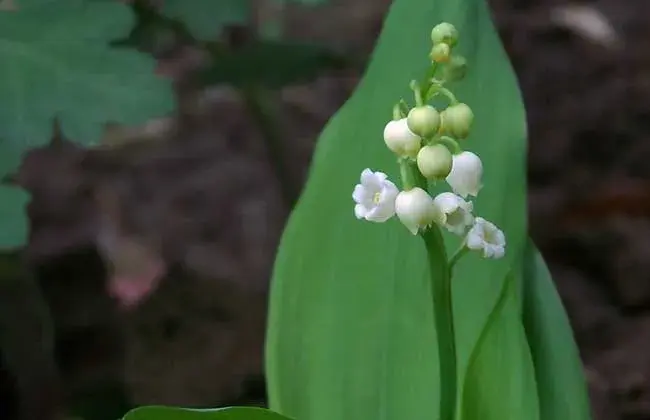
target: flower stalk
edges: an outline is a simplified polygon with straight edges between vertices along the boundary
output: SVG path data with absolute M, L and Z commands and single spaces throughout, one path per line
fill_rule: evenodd
M 472 251 L 482 254 L 483 258 L 498 259 L 505 255 L 505 234 L 493 223 L 474 214 L 474 200 L 483 187 L 483 165 L 480 157 L 459 144 L 468 140 L 475 115 L 468 105 L 459 101 L 452 91 L 443 86 L 446 82 L 463 80 L 467 66 L 466 59 L 451 52 L 458 40 L 458 32 L 449 22 L 436 25 L 431 34 L 433 45 L 430 56 L 432 62 L 424 82 L 411 81 L 415 105 L 412 109 L 402 98 L 393 108 L 393 119 L 385 125 L 383 135 L 386 146 L 398 159 L 401 182 L 401 191 L 388 179 L 386 174 L 365 169 L 353 192 L 356 218 L 381 224 L 396 215 L 403 226 L 413 235 L 421 236 L 425 245 L 430 276 L 430 284 L 439 360 L 440 400 L 438 420 L 455 420 L 458 391 L 457 363 L 452 288 L 452 276 L 454 267 L 465 254 Z M 443 232 L 461 238 L 460 248 L 448 259 Z M 453 191 L 441 192 L 433 199 L 428 190 L 428 181 L 435 183 L 444 180 Z M 441 111 L 427 102 L 437 95 L 445 96 L 450 104 Z M 443 69 L 443 79 L 435 78 L 437 69 Z
M 443 237 L 438 227 L 432 227 L 421 234 L 425 243 L 430 274 L 435 327 L 437 336 L 440 384 L 440 420 L 455 420 L 456 399 L 458 394 L 457 385 L 457 359 L 455 339 L 455 330 L 454 326 L 451 275 L 451 270 L 447 263 L 447 259 Z
M 423 230 L 419 234 L 424 240 L 429 268 L 435 327 L 437 335 L 437 339 L 440 385 L 440 420 L 455 420 L 456 400 L 458 394 L 457 385 L 457 358 L 455 340 L 455 330 L 453 318 L 453 310 L 451 278 L 451 267 L 448 263 L 444 241 L 440 228 L 436 225 Z M 418 171 L 416 166 L 406 160 L 402 160 L 400 167 L 403 188 L 407 190 L 407 184 L 414 188 L 421 188 L 426 190 L 427 182 Z

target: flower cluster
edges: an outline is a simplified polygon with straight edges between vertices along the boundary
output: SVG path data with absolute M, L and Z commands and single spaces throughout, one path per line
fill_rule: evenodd
M 355 186 L 352 197 L 356 204 L 354 210 L 357 218 L 373 222 L 385 222 L 395 215 L 413 235 L 435 225 L 464 238 L 463 243 L 468 249 L 481 251 L 485 258 L 501 258 L 505 253 L 505 235 L 492 223 L 473 214 L 473 204 L 468 197 L 477 197 L 482 187 L 483 165 L 480 157 L 469 151 L 463 151 L 458 141 L 468 138 L 474 118 L 473 112 L 469 106 L 458 101 L 453 93 L 444 87 L 446 82 L 460 80 L 465 76 L 466 64 L 465 58 L 451 53 L 458 40 L 458 33 L 453 25 L 444 22 L 434 28 L 431 35 L 433 45 L 430 55 L 432 66 L 427 80 L 422 84 L 411 82 L 415 97 L 415 106 L 410 109 L 404 100 L 400 101 L 393 110 L 393 120 L 386 124 L 383 135 L 386 146 L 398 157 L 402 177 L 403 191 L 390 181 L 385 173 L 365 169 L 361 174 L 360 183 Z M 432 198 L 426 190 L 427 180 L 434 182 L 445 180 L 453 192 L 444 192 Z M 439 94 L 448 99 L 449 104 L 442 112 L 428 103 Z M 435 77 L 441 66 L 443 71 L 441 79 Z

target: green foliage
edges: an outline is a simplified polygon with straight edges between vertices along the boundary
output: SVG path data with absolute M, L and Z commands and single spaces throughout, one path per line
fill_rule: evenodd
M 488 320 L 470 360 L 467 371 L 462 399 L 462 420 L 539 420 L 539 404 L 533 363 L 522 322 L 519 316 L 519 307 L 515 285 L 516 277 L 512 272 L 504 283 L 502 292 Z M 556 417 L 569 419 L 573 417 Z
M 155 406 L 138 408 L 131 411 L 124 416 L 123 420 L 290 420 L 289 418 L 269 410 L 255 407 L 232 407 L 202 410 L 198 409 L 188 409 L 172 407 Z
M 350 194 L 363 168 L 386 171 L 393 180 L 398 178 L 394 158 L 382 142 L 382 130 L 397 99 L 408 96 L 408 80 L 420 78 L 428 66 L 429 32 L 438 21 L 453 23 L 461 33 L 459 52 L 470 62 L 468 77 L 454 89 L 460 100 L 470 105 L 476 114 L 474 133 L 467 141 L 467 147 L 482 157 L 485 167 L 484 188 L 475 203 L 476 212 L 504 229 L 508 240 L 507 257 L 498 261 L 485 261 L 475 254 L 468 255 L 456 266 L 453 286 L 460 379 L 465 377 L 469 360 L 490 313 L 496 305 L 508 273 L 517 273 L 527 236 L 525 192 L 526 133 L 524 108 L 514 75 L 492 23 L 485 1 L 432 2 L 427 0 L 396 0 L 391 8 L 372 60 L 356 92 L 324 130 L 317 146 L 308 183 L 284 233 L 274 270 L 267 343 L 267 372 L 271 407 L 285 414 L 310 420 L 396 418 L 435 418 L 438 411 L 439 379 L 428 275 L 423 247 L 395 219 L 384 226 L 358 222 L 354 217 Z M 501 311 L 488 342 L 509 341 L 513 346 L 496 350 L 486 344 L 476 357 L 480 366 L 503 365 L 503 359 L 519 360 L 510 369 L 521 376 L 531 372 L 520 315 L 509 298 L 507 308 Z M 497 375 L 470 386 L 474 395 L 486 395 L 493 387 L 493 398 L 513 398 L 509 376 Z M 445 238 L 449 254 L 458 246 L 457 239 Z M 532 408 L 521 393 L 521 401 L 508 401 L 512 405 Z M 518 330 L 504 334 L 503 325 L 516 325 Z M 490 418 L 509 415 L 505 412 L 493 412 Z M 535 411 L 525 417 L 535 419 Z
M 559 296 L 553 284 L 550 273 L 541 255 L 532 242 L 528 241 L 524 256 L 523 289 L 524 294 L 523 319 L 535 367 L 536 380 L 538 385 L 541 414 L 540 420 L 570 419 L 575 420 L 591 420 L 591 412 L 583 368 L 567 316 Z
M 192 1 L 182 0 L 165 0 L 163 4 L 162 13 L 171 18 L 178 19 L 184 22 L 194 36 L 200 39 L 209 39 L 216 38 L 225 26 L 237 24 L 244 24 L 248 21 L 251 11 L 251 0 L 196 0 Z
M 50 138 L 53 117 L 57 116 L 67 137 L 90 144 L 97 142 L 107 121 L 130 124 L 139 123 L 173 110 L 173 96 L 168 82 L 155 76 L 153 72 L 155 63 L 152 58 L 131 50 L 111 48 L 108 43 L 129 33 L 134 22 L 130 7 L 118 2 L 85 2 L 81 0 L 69 0 L 65 2 L 42 2 L 24 1 L 17 4 L 24 9 L 13 12 L 0 12 L 0 57 L 4 63 L 0 71 L 0 97 L 4 106 L 0 110 L 0 135 L 7 141 L 18 143 L 25 148 L 44 145 Z
M 344 57 L 324 47 L 283 41 L 264 40 L 244 46 L 236 50 L 222 53 L 213 67 L 205 71 L 202 80 L 208 84 L 227 83 L 242 87 L 253 85 L 259 85 L 269 88 L 279 88 L 289 85 L 309 81 L 321 74 L 323 70 L 341 68 L 347 64 Z
M 64 2 L 41 0 L 24 0 L 16 2 L 20 10 L 0 12 L 0 59 L 4 63 L 0 70 L 0 142 L 0 178 L 16 169 L 24 152 L 28 149 L 46 144 L 51 137 L 54 117 L 58 118 L 65 136 L 85 144 L 95 144 L 101 136 L 105 123 L 109 121 L 127 124 L 141 123 L 152 117 L 167 113 L 173 109 L 173 94 L 169 82 L 154 76 L 154 62 L 152 58 L 132 50 L 111 48 L 109 43 L 128 34 L 134 23 L 133 15 L 129 6 L 116 2 L 88 2 L 81 0 L 68 0 Z M 28 198 L 26 193 L 15 188 L 3 186 L 0 190 L 0 248 L 21 246 L 25 241 L 28 232 L 23 207 Z

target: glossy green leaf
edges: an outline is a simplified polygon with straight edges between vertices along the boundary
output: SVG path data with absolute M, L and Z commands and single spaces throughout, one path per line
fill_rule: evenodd
M 511 272 L 504 281 L 502 293 L 487 321 L 486 326 L 472 355 L 467 371 L 462 397 L 461 416 L 462 420 L 539 420 L 539 407 L 533 362 L 521 319 L 515 284 L 516 277 Z
M 259 85 L 269 88 L 281 88 L 287 85 L 302 83 L 312 80 L 327 70 L 344 68 L 348 61 L 341 55 L 322 46 L 284 41 L 275 41 L 269 39 L 250 44 L 217 57 L 213 67 L 206 70 L 202 77 L 202 81 L 207 84 L 213 84 L 226 83 L 240 86 Z
M 284 232 L 274 269 L 267 340 L 267 375 L 271 408 L 284 414 L 308 420 L 355 419 L 436 418 L 439 390 L 438 366 L 429 283 L 423 244 L 394 219 L 382 225 L 359 221 L 354 217 L 351 193 L 364 167 L 386 172 L 394 181 L 399 178 L 395 159 L 382 142 L 382 132 L 396 101 L 403 97 L 409 99 L 409 80 L 422 77 L 428 67 L 431 28 L 442 20 L 454 23 L 461 33 L 458 52 L 466 56 L 470 66 L 467 78 L 452 87 L 460 99 L 471 106 L 476 116 L 474 132 L 463 145 L 481 156 L 485 165 L 484 188 L 475 203 L 476 212 L 500 226 L 509 238 L 506 258 L 495 261 L 468 254 L 456 267 L 453 287 L 460 377 L 464 377 L 469 357 L 498 298 L 504 277 L 520 259 L 526 237 L 525 169 L 526 151 L 525 115 L 520 93 L 484 0 L 394 0 L 367 71 L 351 98 L 328 124 L 317 143 L 308 182 Z M 458 246 L 458 238 L 446 237 L 448 253 Z M 442 183 L 431 192 L 442 191 Z
M 583 368 L 578 350 L 568 318 L 543 258 L 533 243 L 529 240 L 524 257 L 523 286 L 524 296 L 523 319 L 534 362 L 541 410 L 541 420 L 569 419 L 574 420 L 591 420 L 591 411 Z
M 207 39 L 215 38 L 219 36 L 224 26 L 238 24 L 246 24 L 249 18 L 251 7 L 251 0 L 195 0 L 191 1 L 183 0 L 165 0 L 161 12 L 167 16 L 175 19 L 179 19 L 185 23 L 194 36 L 198 38 Z
M 36 0 L 18 0 L 19 11 L 0 11 L 0 60 L 3 64 L 0 68 L 0 136 L 24 148 L 45 144 L 51 138 L 52 120 L 55 116 L 60 119 L 62 128 L 67 137 L 85 143 L 98 142 L 107 121 L 129 124 L 141 123 L 152 117 L 164 114 L 172 110 L 174 105 L 173 93 L 169 82 L 157 77 L 154 73 L 155 62 L 152 58 L 132 50 L 110 48 L 108 44 L 115 39 L 127 36 L 134 22 L 131 8 L 119 2 L 89 2 L 81 0 L 67 0 L 63 2 Z
M 263 408 L 253 407 L 231 407 L 212 409 L 191 409 L 172 407 L 154 406 L 143 407 L 132 410 L 124 416 L 123 420 L 290 420 L 289 418 L 269 410 Z

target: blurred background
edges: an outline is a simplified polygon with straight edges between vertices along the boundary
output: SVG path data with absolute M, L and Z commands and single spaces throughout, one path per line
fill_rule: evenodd
M 350 95 L 363 72 L 389 5 L 389 0 L 334 0 L 314 5 L 258 3 L 249 26 L 229 27 L 219 44 L 197 45 L 176 23 L 166 21 L 146 7 L 138 8 L 140 22 L 129 41 L 159 58 L 158 72 L 174 79 L 180 102 L 179 115 L 131 128 L 110 127 L 99 150 L 83 150 L 59 139 L 51 146 L 31 152 L 16 179 L 34 194 L 28 211 L 33 228 L 25 255 L 33 272 L 16 269 L 11 255 L 0 258 L 6 280 L 0 283 L 0 325 L 3 367 L 0 371 L 0 419 L 61 419 L 64 413 L 92 420 L 115 419 L 132 405 L 159 404 L 211 407 L 228 404 L 265 404 L 262 364 L 267 289 L 273 259 L 285 220 L 304 182 L 315 140 L 326 122 Z M 605 0 L 577 3 L 559 0 L 491 0 L 493 15 L 523 90 L 529 121 L 529 206 L 531 233 L 547 260 L 572 321 L 585 365 L 596 420 L 650 420 L 650 165 L 650 0 Z M 282 27 L 282 43 L 256 45 L 255 34 L 263 30 L 276 40 Z M 214 60 L 222 71 L 199 78 L 196 73 Z

